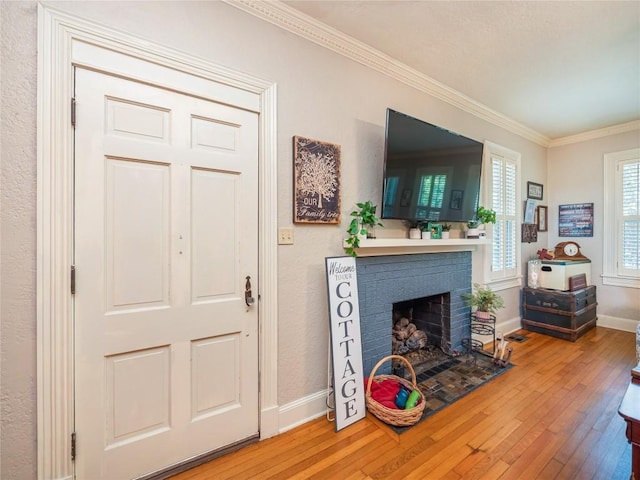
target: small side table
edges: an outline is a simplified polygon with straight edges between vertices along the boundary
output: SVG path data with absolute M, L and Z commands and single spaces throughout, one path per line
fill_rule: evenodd
M 632 446 L 632 463 L 631 467 L 632 475 L 632 479 L 640 479 L 640 384 L 630 383 L 619 407 L 618 413 L 627 422 L 626 436 Z

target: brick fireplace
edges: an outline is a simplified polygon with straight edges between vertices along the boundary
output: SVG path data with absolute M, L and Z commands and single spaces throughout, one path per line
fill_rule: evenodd
M 368 376 L 375 364 L 382 358 L 391 354 L 392 340 L 393 304 L 433 296 L 446 295 L 448 300 L 448 310 L 443 317 L 448 323 L 443 330 L 444 344 L 449 345 L 449 353 L 463 350 L 462 341 L 470 336 L 470 309 L 465 305 L 462 295 L 471 291 L 472 275 L 472 254 L 469 251 L 362 257 L 357 258 L 357 271 L 364 374 Z M 390 361 L 376 373 L 390 373 L 391 367 Z

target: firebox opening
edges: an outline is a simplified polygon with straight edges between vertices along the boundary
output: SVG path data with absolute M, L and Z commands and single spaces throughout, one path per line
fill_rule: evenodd
M 392 341 L 392 354 L 397 355 L 403 355 L 409 362 L 417 375 L 449 359 L 448 353 L 451 347 L 450 330 L 450 292 L 399 302 L 393 304 Z

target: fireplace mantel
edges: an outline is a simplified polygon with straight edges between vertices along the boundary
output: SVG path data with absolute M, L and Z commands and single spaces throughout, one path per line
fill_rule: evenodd
M 493 244 L 491 239 L 446 239 L 430 240 L 399 238 L 380 238 L 376 239 L 364 239 L 360 241 L 360 246 L 357 250 L 358 256 L 402 255 L 406 254 L 429 253 L 451 252 L 460 251 L 472 251 L 476 250 L 478 246 L 485 246 Z M 348 247 L 345 240 L 344 248 Z

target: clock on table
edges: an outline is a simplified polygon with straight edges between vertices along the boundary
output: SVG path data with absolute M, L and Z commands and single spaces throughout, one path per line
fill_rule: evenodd
M 573 241 L 559 242 L 555 247 L 554 254 L 554 260 L 573 260 L 588 261 L 589 259 L 581 253 L 579 244 Z

